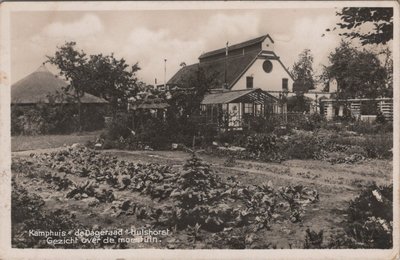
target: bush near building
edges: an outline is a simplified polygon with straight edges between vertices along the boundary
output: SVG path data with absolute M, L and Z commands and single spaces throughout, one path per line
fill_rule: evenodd
M 79 124 L 77 114 L 77 107 L 72 104 L 61 105 L 59 104 L 45 104 L 38 103 L 38 104 L 27 106 L 21 106 L 15 105 L 11 107 L 11 135 L 33 135 L 56 134 L 66 134 L 78 131 L 79 129 Z M 85 107 L 82 114 L 82 131 L 92 131 L 102 129 L 104 126 L 104 120 L 105 110 L 97 106 Z

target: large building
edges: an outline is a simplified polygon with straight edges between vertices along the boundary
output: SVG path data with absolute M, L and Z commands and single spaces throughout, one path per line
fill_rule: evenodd
M 216 125 L 236 129 L 242 129 L 245 125 L 245 118 L 249 115 L 286 114 L 286 106 L 284 102 L 281 102 L 283 97 L 293 90 L 292 88 L 294 80 L 290 73 L 274 50 L 274 41 L 268 34 L 260 37 L 236 44 L 219 49 L 204 53 L 200 55 L 198 63 L 182 67 L 167 83 L 171 89 L 189 87 L 188 83 L 192 79 L 196 79 L 196 75 L 201 71 L 205 73 L 205 77 L 212 78 L 212 82 L 210 86 L 210 93 L 206 94 L 202 103 L 202 110 L 207 122 L 215 123 Z

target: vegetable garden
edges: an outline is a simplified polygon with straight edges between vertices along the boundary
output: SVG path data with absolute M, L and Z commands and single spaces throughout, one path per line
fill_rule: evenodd
M 32 153 L 28 156 L 14 156 L 12 164 L 13 179 L 12 202 L 13 235 L 12 242 L 14 247 L 25 248 L 35 247 L 80 248 L 227 248 L 241 249 L 248 248 L 285 248 L 336 247 L 366 247 L 350 234 L 351 239 L 339 241 L 337 237 L 325 239 L 324 244 L 316 231 L 310 230 L 310 217 L 322 206 L 321 196 L 326 196 L 326 189 L 314 184 L 322 177 L 311 172 L 297 172 L 296 177 L 307 182 L 283 182 L 276 179 L 259 176 L 255 181 L 247 181 L 242 173 L 235 174 L 235 170 L 241 163 L 235 162 L 234 168 L 207 163 L 196 154 L 187 154 L 187 160 L 180 163 L 168 161 L 149 162 L 126 160 L 79 145 L 66 147 L 45 153 Z M 129 239 L 138 237 L 129 233 L 105 234 L 101 235 L 101 231 L 116 229 L 132 230 L 136 229 L 161 230 L 168 230 L 168 236 L 158 236 L 149 242 L 143 243 L 143 235 L 140 243 L 129 243 Z M 29 230 L 40 230 L 44 231 L 63 230 L 71 232 L 66 237 L 73 239 L 74 243 L 50 243 L 41 236 L 32 236 Z M 305 231 L 296 243 L 283 241 L 288 238 L 282 237 L 279 242 L 268 238 L 275 234 L 278 226 L 289 236 L 297 229 Z M 382 222 L 390 229 L 390 217 L 374 219 L 378 226 Z M 390 196 L 376 188 L 372 190 L 385 195 L 385 207 L 390 207 Z M 88 230 L 95 234 L 75 234 L 73 230 Z M 101 242 L 108 236 L 114 239 L 115 243 L 109 244 Z M 269 172 L 271 165 L 265 164 L 263 171 Z M 50 241 L 58 240 L 60 236 L 54 235 Z M 272 171 L 284 175 L 289 172 Z M 371 222 L 371 215 L 364 219 Z M 359 231 L 364 232 L 362 222 Z M 87 244 L 88 240 L 97 242 Z M 383 229 L 384 234 L 391 235 Z
M 13 171 L 17 172 L 16 179 L 21 175 L 41 183 L 41 187 L 64 194 L 66 200 L 83 200 L 91 207 L 98 207 L 99 203 L 109 208 L 110 215 L 116 217 L 123 215 L 129 216 L 154 228 L 160 228 L 174 230 L 190 234 L 200 230 L 214 234 L 217 240 L 239 229 L 248 228 L 254 232 L 263 229 L 268 229 L 271 223 L 279 219 L 285 221 L 300 222 L 303 213 L 310 203 L 318 203 L 318 194 L 316 190 L 301 186 L 290 186 L 275 188 L 270 182 L 259 185 L 242 185 L 233 178 L 223 179 L 213 173 L 210 166 L 194 155 L 183 165 L 182 169 L 176 170 L 168 166 L 151 163 L 145 164 L 128 162 L 82 147 L 77 148 L 69 148 L 47 154 L 32 155 L 28 158 L 13 161 Z M 37 195 L 30 195 L 17 184 L 13 194 L 13 198 L 18 206 L 21 200 L 33 205 L 33 212 L 39 212 L 44 203 Z M 21 216 L 20 208 L 16 206 L 13 211 L 16 222 L 20 221 L 21 230 L 33 229 L 31 225 L 40 225 L 40 218 L 25 219 Z M 148 197 L 157 202 L 155 206 L 145 205 L 131 198 L 119 196 L 118 191 L 126 191 L 133 194 Z M 18 246 L 25 246 L 26 231 L 19 235 Z M 237 247 L 243 247 L 247 245 L 238 243 Z M 42 223 L 44 228 L 49 225 Z M 222 246 L 225 241 L 220 241 Z M 62 227 L 69 223 L 63 223 Z

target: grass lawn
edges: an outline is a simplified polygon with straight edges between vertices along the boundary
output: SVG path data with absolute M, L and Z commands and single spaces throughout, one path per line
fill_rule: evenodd
M 101 131 L 97 131 L 93 132 L 89 132 L 75 133 L 68 135 L 50 135 L 28 136 L 13 136 L 11 139 L 11 148 L 12 152 L 19 151 L 23 151 L 41 149 L 62 147 L 64 145 L 71 145 L 75 143 L 80 143 L 84 144 L 88 141 L 95 141 L 98 136 L 100 135 Z

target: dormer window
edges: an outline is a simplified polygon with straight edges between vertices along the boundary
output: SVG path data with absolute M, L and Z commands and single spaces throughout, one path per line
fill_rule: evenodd
M 246 88 L 248 89 L 252 89 L 253 87 L 253 76 L 247 76 L 246 79 Z

